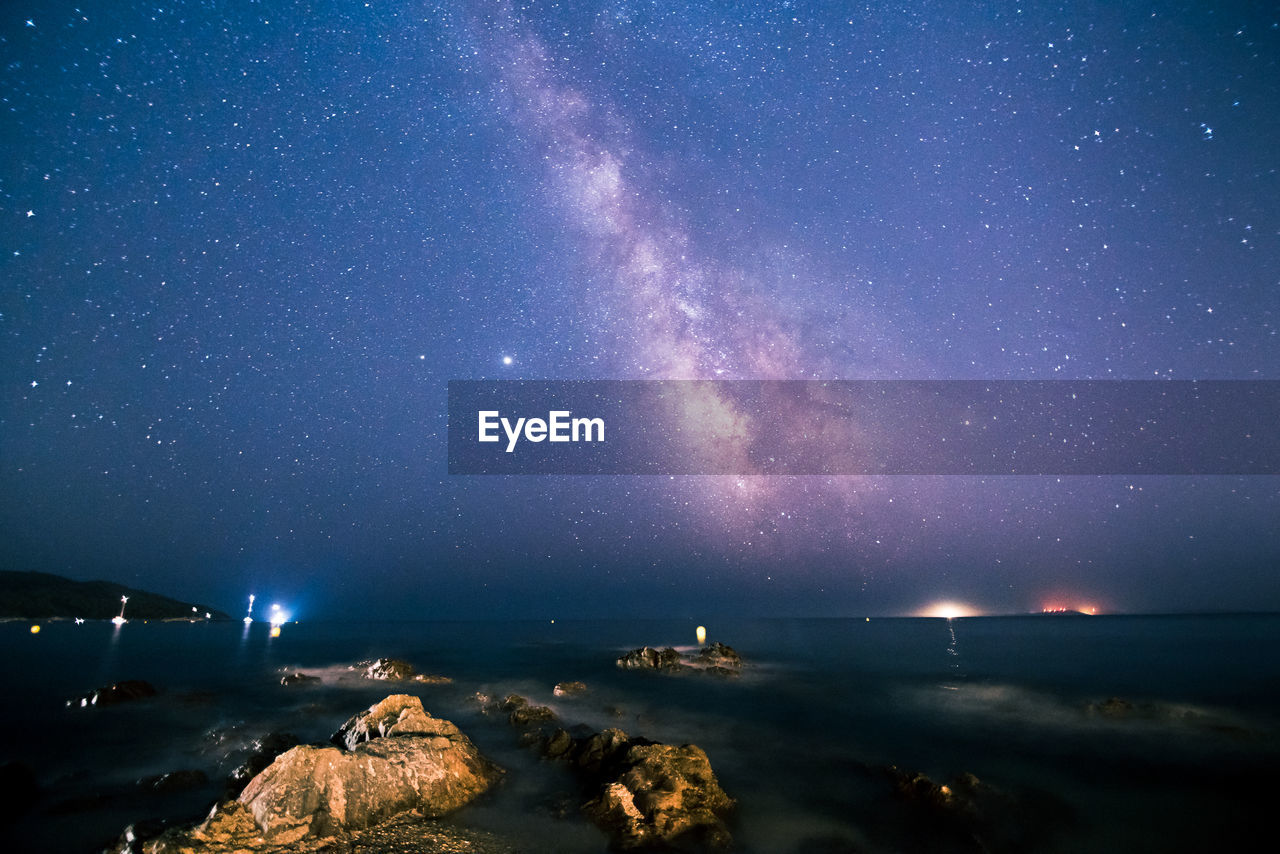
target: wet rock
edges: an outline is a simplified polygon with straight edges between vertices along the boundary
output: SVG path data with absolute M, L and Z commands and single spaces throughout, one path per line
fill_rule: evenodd
M 251 742 L 249 755 L 232 772 L 227 779 L 225 788 L 227 797 L 236 797 L 252 779 L 264 770 L 282 753 L 300 744 L 299 738 L 291 733 L 273 732 Z
M 696 657 L 697 662 L 709 668 L 719 668 L 731 671 L 736 671 L 740 669 L 743 663 L 740 654 L 730 646 L 717 641 L 701 649 Z
M 355 749 L 358 745 L 376 738 L 414 735 L 452 737 L 461 735 L 460 731 L 450 722 L 432 717 L 425 711 L 420 698 L 411 695 L 400 694 L 388 696 L 364 711 L 350 718 L 331 738 L 332 743 L 350 750 Z
M 209 778 L 205 772 L 197 769 L 183 769 L 145 778 L 138 781 L 138 785 L 141 789 L 161 794 L 167 794 L 195 790 L 208 784 Z
M 441 685 L 452 684 L 454 680 L 450 677 L 440 675 L 426 674 L 418 674 L 413 677 L 413 681 L 424 684 L 437 685 Z
M 155 696 L 159 692 L 149 683 L 142 680 L 125 680 L 95 690 L 67 701 L 66 706 L 73 708 L 81 708 L 98 707 L 128 702 Z
M 678 651 L 669 647 L 660 650 L 646 646 L 628 652 L 615 661 L 618 668 L 625 669 L 633 669 L 671 671 L 683 669 L 685 666 Z
M 642 647 L 628 652 L 615 661 L 618 668 L 632 670 L 650 670 L 669 673 L 680 672 L 696 672 L 725 677 L 739 676 L 743 663 L 740 654 L 730 646 L 719 642 L 715 642 L 690 656 L 682 656 L 678 650 L 669 647 L 661 649 Z
M 218 806 L 206 820 L 194 828 L 169 830 L 156 837 L 146 835 L 149 828 L 138 830 L 132 824 L 109 854 L 282 854 L 306 854 L 341 851 L 353 854 L 464 854 L 514 854 L 519 849 L 510 841 L 488 832 L 457 827 L 426 819 L 410 811 L 399 814 L 366 830 L 321 837 L 311 837 L 284 844 L 272 842 L 263 837 L 248 810 L 236 801 Z
M 321 682 L 319 677 L 304 673 L 296 670 L 295 672 L 286 674 L 281 678 L 280 683 L 283 686 L 292 686 L 315 685 Z
M 415 668 L 406 661 L 389 658 L 380 658 L 376 660 L 359 662 L 351 668 L 360 670 L 363 678 L 378 680 L 399 681 L 412 679 L 415 675 Z
M 412 810 L 425 817 L 435 817 L 450 813 L 489 789 L 500 778 L 501 770 L 479 753 L 470 740 L 447 721 L 440 721 L 440 734 L 372 738 L 349 751 L 334 747 L 298 746 L 281 755 L 246 787 L 237 800 L 247 808 L 264 839 L 275 844 L 289 844 L 305 838 L 331 836 L 367 828 L 404 811 Z
M 521 695 L 511 694 L 498 703 L 486 695 L 477 695 L 478 699 L 483 696 L 482 709 L 486 714 L 505 713 L 511 725 L 521 729 L 531 729 L 556 720 L 555 712 L 548 707 L 534 704 Z
M 588 692 L 588 688 L 586 684 L 580 681 L 573 681 L 557 683 L 554 687 L 553 694 L 557 697 L 569 697 L 580 696 Z
M 543 756 L 554 759 L 561 758 L 573 748 L 573 739 L 567 730 L 561 728 L 554 731 L 545 741 L 542 747 Z
M 605 784 L 599 795 L 584 806 L 585 814 L 611 835 L 615 844 L 623 848 L 692 844 L 720 848 L 728 847 L 733 841 L 724 820 L 735 804 L 718 784 L 705 753 L 695 745 L 630 744 L 621 759 L 619 777 Z

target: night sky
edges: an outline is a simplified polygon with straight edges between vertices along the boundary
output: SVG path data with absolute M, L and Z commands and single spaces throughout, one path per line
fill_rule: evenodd
M 446 382 L 451 379 L 1280 379 L 1280 13 L 1264 3 L 703 4 L 624 2 L 550 4 L 13 2 L 0 21 L 0 564 L 120 582 L 239 611 L 248 595 L 290 603 L 298 617 L 570 617 L 649 615 L 847 615 L 909 613 L 946 598 L 986 613 L 1072 607 L 1141 611 L 1280 608 L 1280 477 L 466 477 L 446 474 Z

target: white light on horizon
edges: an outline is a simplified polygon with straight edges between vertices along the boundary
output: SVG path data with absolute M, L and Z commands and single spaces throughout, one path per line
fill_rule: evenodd
M 942 601 L 927 606 L 919 612 L 917 616 L 951 620 L 952 619 L 979 615 L 979 611 L 966 604 L 953 601 Z

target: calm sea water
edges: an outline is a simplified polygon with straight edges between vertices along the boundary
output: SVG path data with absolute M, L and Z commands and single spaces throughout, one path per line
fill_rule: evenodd
M 266 624 L 45 624 L 37 635 L 24 623 L 0 624 L 3 759 L 34 768 L 41 788 L 34 808 L 3 831 L 9 850 L 94 851 L 109 843 L 129 821 L 196 819 L 206 812 L 249 741 L 270 731 L 290 731 L 305 741 L 324 741 L 346 718 L 391 692 L 417 692 L 434 715 L 451 719 L 510 774 L 499 790 L 451 819 L 521 839 L 527 851 L 601 852 L 607 847 L 600 833 L 572 813 L 573 785 L 563 768 L 521 748 L 504 719 L 481 715 L 473 695 L 520 693 L 555 707 L 564 721 L 704 747 L 724 788 L 739 801 L 732 829 L 743 852 L 974 850 L 971 843 L 933 834 L 887 785 L 884 765 L 924 772 L 939 782 L 968 771 L 1003 793 L 990 820 L 1008 831 L 986 837 L 999 850 L 1083 852 L 1223 850 L 1242 843 L 1267 815 L 1280 741 L 1280 616 L 722 621 L 708 624 L 709 636 L 737 647 L 750 666 L 739 680 L 618 671 L 613 662 L 620 652 L 641 645 L 695 645 L 692 621 L 511 623 L 299 623 L 270 638 Z M 451 676 L 453 685 L 400 687 L 335 679 L 319 687 L 280 687 L 282 668 L 312 668 L 334 677 L 350 662 L 383 656 L 405 657 L 421 671 Z M 105 709 L 67 709 L 66 698 L 121 679 L 146 679 L 162 691 L 156 698 Z M 137 779 L 179 769 L 204 770 L 211 783 L 191 791 L 160 795 L 139 789 Z M 1134 703 L 1132 714 L 1113 718 L 1088 709 L 1112 696 Z M 582 679 L 592 690 L 583 698 L 555 699 L 553 685 Z

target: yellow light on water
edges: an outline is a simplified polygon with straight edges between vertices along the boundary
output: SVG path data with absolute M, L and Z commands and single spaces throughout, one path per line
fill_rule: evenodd
M 35 624 L 30 627 L 30 632 L 33 634 L 38 634 L 41 630 L 41 625 Z
M 270 636 L 273 638 L 279 637 L 281 633 L 281 627 L 277 625 L 271 627 Z
M 698 644 L 705 644 L 707 633 L 706 628 L 700 625 L 696 629 L 696 636 Z
M 942 601 L 928 606 L 919 612 L 918 616 L 945 619 L 949 620 L 969 616 L 975 616 L 979 613 L 973 608 L 965 604 L 953 601 Z

